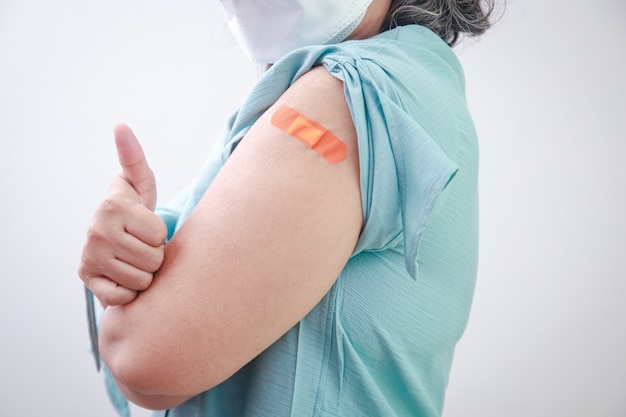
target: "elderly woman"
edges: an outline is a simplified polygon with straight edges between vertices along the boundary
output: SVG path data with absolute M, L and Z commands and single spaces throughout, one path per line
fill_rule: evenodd
M 84 283 L 106 307 L 99 330 L 99 346 L 109 379 L 109 387 L 120 414 L 127 413 L 125 398 L 167 417 L 265 417 L 440 416 L 454 349 L 467 323 L 474 287 L 477 262 L 477 140 L 465 102 L 463 72 L 451 48 L 460 35 L 478 35 L 487 29 L 493 4 L 472 0 L 294 0 L 254 1 L 220 0 L 236 39 L 253 60 L 270 65 L 238 112 L 228 122 L 223 138 L 193 184 L 168 206 L 154 209 L 157 188 L 140 146 L 128 126 L 116 126 L 115 137 L 122 171 L 93 218 L 78 271 Z

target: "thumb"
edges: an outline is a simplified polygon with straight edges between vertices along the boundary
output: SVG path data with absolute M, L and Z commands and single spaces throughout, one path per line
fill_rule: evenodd
M 150 210 L 154 210 L 156 203 L 156 181 L 153 173 L 146 160 L 142 147 L 132 131 L 126 124 L 119 124 L 114 127 L 114 136 L 119 162 L 123 171 L 123 177 L 134 189 L 138 196 L 140 202 Z

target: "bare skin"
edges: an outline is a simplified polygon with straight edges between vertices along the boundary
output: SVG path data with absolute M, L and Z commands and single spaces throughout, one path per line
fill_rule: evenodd
M 154 178 L 138 142 L 127 126 L 116 126 L 115 135 L 122 172 L 113 182 L 108 196 L 97 210 L 88 234 L 79 271 L 81 279 L 107 307 L 100 328 L 100 351 L 126 398 L 141 406 L 154 409 L 171 408 L 225 380 L 283 335 L 313 308 L 333 285 L 349 258 L 358 238 L 362 224 L 358 152 L 356 133 L 343 92 L 343 84 L 322 68 L 315 68 L 303 76 L 256 122 L 220 172 L 188 219 L 167 245 L 163 245 L 166 233 L 165 225 L 152 211 L 157 196 Z M 271 124 L 271 117 L 282 105 L 288 105 L 328 128 L 348 146 L 348 158 L 338 163 L 330 163 L 305 145 Z M 390 0 L 374 0 L 376 15 L 365 18 L 360 36 L 377 34 L 380 9 Z

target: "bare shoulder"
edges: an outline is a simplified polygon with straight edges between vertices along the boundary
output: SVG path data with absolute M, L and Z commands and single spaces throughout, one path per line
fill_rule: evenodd
M 165 248 L 165 260 L 152 285 L 131 304 L 108 309 L 103 319 L 101 349 L 105 360 L 127 395 L 143 406 L 157 408 L 171 407 L 222 382 L 273 343 L 313 309 L 334 283 L 354 249 L 362 224 L 357 138 L 341 83 L 321 66 L 304 75 L 254 124 L 208 189 L 191 215 Z M 328 149 L 345 154 L 329 157 Z

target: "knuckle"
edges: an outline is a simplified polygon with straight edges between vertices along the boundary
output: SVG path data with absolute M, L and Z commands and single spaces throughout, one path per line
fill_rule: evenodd
M 142 291 L 146 289 L 151 285 L 152 281 L 153 275 L 149 273 L 145 273 L 138 275 L 136 278 L 136 285 L 133 287 L 138 291 Z
M 154 272 L 158 270 L 163 262 L 164 258 L 164 252 L 163 248 L 159 247 L 152 250 L 150 254 L 147 258 L 147 267 L 149 272 Z
M 121 223 L 114 215 L 113 211 L 98 210 L 95 216 L 93 217 L 86 234 L 86 239 L 87 245 L 91 245 L 109 241 L 115 234 L 119 233 Z
M 152 246 L 158 246 L 162 245 L 165 241 L 167 237 L 168 232 L 167 227 L 163 220 L 157 215 L 153 212 L 146 208 L 142 206 L 144 210 L 144 215 L 143 220 L 149 233 L 146 234 L 146 242 Z
M 135 298 L 137 294 L 136 290 L 129 289 L 122 286 L 105 276 L 97 275 L 93 275 L 91 276 L 86 276 L 83 280 L 85 284 L 92 292 L 104 305 L 111 306 L 127 304 Z
M 102 269 L 101 265 L 104 262 L 100 260 L 102 259 L 91 252 L 87 251 L 82 253 L 80 262 L 78 267 L 78 271 L 79 275 L 84 280 L 92 278 L 90 277 L 98 276 L 100 271 Z
M 144 290 L 150 286 L 152 282 L 153 274 L 149 272 L 136 268 L 132 268 L 132 269 L 121 272 L 121 270 L 115 278 L 115 281 L 118 286 L 115 290 L 122 291 L 120 290 L 129 291 L 140 291 Z
M 101 294 L 102 298 L 98 298 L 107 305 L 110 306 L 122 305 L 127 304 L 136 298 L 137 292 L 123 287 L 115 286 Z
M 92 276 L 96 269 L 94 259 L 86 253 L 82 253 L 81 260 L 78 267 L 78 274 L 81 279 L 85 282 Z
M 92 223 L 87 232 L 86 239 L 86 243 L 83 252 L 84 253 L 94 249 L 94 247 L 97 247 L 107 240 L 105 233 L 106 229 L 101 227 L 99 223 Z
M 105 214 L 113 214 L 118 212 L 122 209 L 122 204 L 120 200 L 119 192 L 112 192 L 103 200 L 97 210 Z
M 87 248 L 83 251 L 81 255 L 81 260 L 79 266 L 79 275 L 82 277 L 87 277 L 98 274 L 102 272 L 106 269 L 107 259 L 107 252 L 101 249 L 85 247 Z

